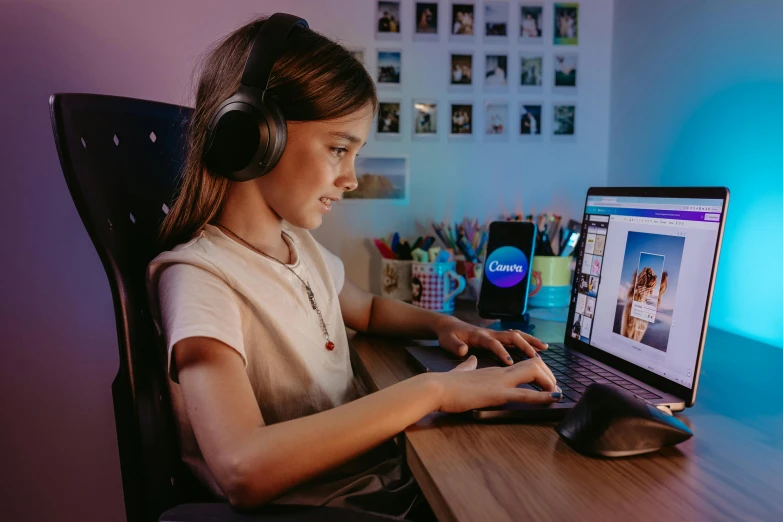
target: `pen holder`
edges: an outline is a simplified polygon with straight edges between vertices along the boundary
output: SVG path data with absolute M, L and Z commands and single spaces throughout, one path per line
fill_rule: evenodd
M 413 262 L 412 267 L 412 301 L 415 306 L 433 311 L 450 314 L 454 313 L 456 296 L 465 290 L 466 284 L 465 278 L 456 272 L 456 262 L 428 263 Z
M 458 274 L 464 276 L 466 280 L 466 286 L 465 291 L 458 296 L 458 299 L 477 301 L 480 289 L 483 264 L 479 262 L 462 261 L 458 260 L 456 270 Z
M 572 275 L 570 264 L 573 260 L 570 256 L 534 256 L 532 267 L 532 278 L 530 282 L 531 290 L 528 297 L 528 304 L 532 307 L 563 307 L 568 306 L 571 295 L 571 279 Z
M 411 302 L 412 298 L 412 289 L 411 285 L 412 275 L 412 261 L 408 260 L 400 260 L 383 258 L 381 265 L 380 283 L 382 296 L 391 298 L 407 302 Z

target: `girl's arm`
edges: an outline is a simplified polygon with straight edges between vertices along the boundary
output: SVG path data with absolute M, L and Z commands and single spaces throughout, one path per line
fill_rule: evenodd
M 346 278 L 339 297 L 343 319 L 347 327 L 360 332 L 388 336 L 393 335 L 420 339 L 437 338 L 441 347 L 460 356 L 466 355 L 469 346 L 488 349 L 508 365 L 514 363 L 504 346 L 515 346 L 521 349 L 530 357 L 535 357 L 536 352 L 548 348 L 547 344 L 532 336 L 517 330 L 501 332 L 478 327 L 468 324 L 454 317 L 426 310 L 397 300 L 374 295 L 361 289 Z
M 268 502 L 287 491 L 372 449 L 433 411 L 461 411 L 513 401 L 551 403 L 558 399 L 553 382 L 539 357 L 510 366 L 436 374 L 422 374 L 347 404 L 316 414 L 267 426 L 263 419 L 240 356 L 235 350 L 215 339 L 204 337 L 191 337 L 175 343 L 173 356 L 177 365 L 184 405 L 206 464 L 231 504 L 240 509 L 252 509 Z M 540 392 L 516 387 L 519 383 L 535 381 L 545 390 Z M 474 369 L 477 361 L 472 356 L 460 369 Z

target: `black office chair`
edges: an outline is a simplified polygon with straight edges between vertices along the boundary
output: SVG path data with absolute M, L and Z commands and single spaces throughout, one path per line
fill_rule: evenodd
M 178 176 L 184 161 L 187 123 L 193 109 L 157 102 L 95 94 L 55 94 L 50 97 L 50 114 L 60 163 L 72 198 L 108 276 L 114 303 L 120 358 L 119 370 L 112 384 L 112 390 L 127 522 L 278 521 L 332 520 L 385 521 L 388 517 L 345 509 L 304 506 L 269 506 L 251 514 L 236 512 L 228 503 L 219 501 L 197 482 L 179 458 L 179 446 L 168 392 L 165 352 L 158 344 L 146 297 L 145 274 L 147 265 L 159 252 L 156 241 L 158 227 L 170 205 Z

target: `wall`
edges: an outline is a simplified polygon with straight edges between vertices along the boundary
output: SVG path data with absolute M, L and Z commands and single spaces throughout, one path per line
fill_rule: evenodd
M 727 185 L 732 193 L 711 316 L 711 325 L 783 347 L 783 309 L 778 301 L 783 289 L 783 278 L 777 276 L 783 249 L 779 231 L 779 213 L 783 203 L 783 136 L 779 130 L 783 115 L 783 56 L 780 52 L 783 42 L 780 22 L 783 18 L 783 3 L 758 0 L 739 2 L 720 0 L 639 2 L 630 0 L 619 0 L 615 5 L 615 28 L 612 56 L 611 113 L 609 183 L 619 185 Z
M 445 102 L 465 97 L 445 90 L 448 49 L 473 47 L 478 59 L 489 45 L 451 45 L 443 35 L 440 42 L 411 43 L 412 1 L 403 0 L 403 41 L 390 43 L 374 41 L 373 2 L 363 0 L 299 1 L 116 1 L 0 1 L 0 98 L 4 115 L 0 154 L 4 182 L 0 197 L 0 218 L 5 225 L 0 270 L 4 297 L 0 302 L 0 391 L 4 424 L 0 446 L 3 518 L 7 520 L 123 520 L 124 512 L 110 388 L 118 363 L 116 333 L 109 287 L 101 265 L 68 194 L 54 146 L 46 101 L 54 92 L 92 92 L 189 104 L 190 73 L 199 54 L 212 42 L 257 14 L 283 10 L 305 16 L 315 29 L 366 49 L 371 67 L 375 46 L 398 46 L 404 50 L 402 99 L 405 134 L 400 142 L 369 143 L 363 154 L 408 153 L 411 165 L 412 193 L 409 207 L 356 202 L 336 208 L 316 236 L 344 258 L 351 278 L 368 289 L 371 285 L 370 264 L 379 262 L 365 239 L 395 230 L 411 233 L 434 217 L 439 220 L 474 215 L 485 219 L 503 211 L 550 207 L 566 214 L 579 212 L 587 186 L 606 182 L 608 140 L 608 98 L 612 0 L 597 0 L 581 10 L 579 55 L 580 63 L 576 142 L 568 144 L 540 143 L 485 143 L 478 137 L 466 144 L 450 143 L 444 135 L 434 143 L 410 143 L 410 103 L 413 96 L 436 98 L 441 102 L 441 125 L 445 125 Z M 513 88 L 507 97 L 513 109 L 521 97 Z M 477 103 L 489 98 L 477 89 L 473 96 Z M 518 45 L 506 45 L 514 59 Z M 444 27 L 447 2 L 441 0 Z M 541 101 L 555 100 L 546 90 Z M 551 61 L 552 45 L 543 46 Z

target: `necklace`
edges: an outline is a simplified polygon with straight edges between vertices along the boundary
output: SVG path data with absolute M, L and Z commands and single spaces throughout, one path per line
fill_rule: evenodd
M 333 351 L 335 346 L 331 340 L 324 320 L 321 312 L 316 302 L 314 294 L 308 282 L 303 279 L 287 265 L 278 259 L 267 254 L 254 246 L 223 225 L 215 223 L 216 226 L 224 230 L 250 248 L 261 255 L 278 263 L 287 269 L 298 279 L 302 282 L 305 287 L 311 306 L 316 312 L 319 318 L 321 328 L 326 339 L 325 348 L 330 351 Z M 292 241 L 290 235 L 283 231 L 290 241 Z

